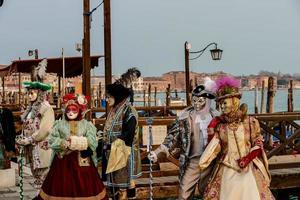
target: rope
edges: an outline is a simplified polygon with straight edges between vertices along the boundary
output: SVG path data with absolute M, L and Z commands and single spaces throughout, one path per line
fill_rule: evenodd
M 24 179 L 23 175 L 24 157 L 24 147 L 20 145 L 20 153 L 19 164 L 20 168 L 18 169 L 20 170 L 19 173 L 20 180 L 19 181 L 19 186 L 20 190 L 19 194 L 20 200 L 24 200 L 24 196 L 23 183 L 23 179 Z
M 148 125 L 149 130 L 148 141 L 148 146 L 147 148 L 149 156 L 152 150 L 153 140 L 152 132 L 152 128 L 153 118 L 150 117 L 146 120 Z M 149 176 L 150 178 L 149 182 L 150 188 L 150 200 L 153 200 L 153 176 L 152 171 L 153 173 L 152 167 L 153 163 L 152 159 L 148 160 L 150 161 L 150 172 Z

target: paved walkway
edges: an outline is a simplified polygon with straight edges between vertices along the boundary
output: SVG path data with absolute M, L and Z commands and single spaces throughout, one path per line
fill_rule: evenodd
M 30 200 L 34 198 L 37 194 L 38 192 L 38 190 L 33 187 L 33 181 L 34 181 L 29 168 L 25 167 L 24 172 L 24 179 L 23 188 L 24 200 Z M 19 193 L 20 190 L 18 186 L 14 186 L 12 187 L 0 188 L 0 200 L 20 200 Z M 12 163 L 12 168 L 17 169 L 17 165 L 14 163 Z

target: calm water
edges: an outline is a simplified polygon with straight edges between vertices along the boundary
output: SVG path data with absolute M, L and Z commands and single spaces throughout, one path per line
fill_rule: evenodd
M 276 112 L 283 111 L 287 111 L 287 97 L 288 91 L 286 90 L 277 90 L 276 93 L 274 101 L 274 111 Z M 254 111 L 255 91 L 242 91 L 242 97 L 241 101 L 242 103 L 246 103 L 248 106 L 248 113 L 254 113 Z M 300 110 L 300 90 L 294 90 L 294 96 L 293 94 L 294 104 L 294 110 Z M 158 93 L 157 96 L 161 104 L 161 105 L 165 105 L 165 93 Z M 258 108 L 260 112 L 261 95 L 261 93 L 259 90 L 258 93 Z M 264 109 L 266 109 L 267 95 L 267 91 L 265 91 L 264 100 L 265 104 Z M 178 93 L 178 96 L 183 99 L 185 99 L 185 93 Z M 141 102 L 135 102 L 136 105 L 143 105 L 143 103 Z M 172 97 L 175 97 L 175 93 L 171 93 Z M 138 96 L 142 96 L 142 94 L 135 94 Z

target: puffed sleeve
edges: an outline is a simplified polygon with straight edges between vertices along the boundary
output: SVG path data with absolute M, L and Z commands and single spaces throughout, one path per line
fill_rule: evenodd
M 49 144 L 52 150 L 53 148 L 53 151 L 58 152 L 62 152 L 64 150 L 63 145 L 63 143 L 66 141 L 61 137 L 60 133 L 59 128 L 61 124 L 61 120 L 56 120 L 58 121 L 55 121 L 51 132 L 50 135 L 49 140 Z
M 216 133 L 210 142 L 201 156 L 199 163 L 199 167 L 201 171 L 207 168 L 210 164 L 217 156 L 221 150 L 220 140 L 217 133 Z
M 259 145 L 263 143 L 263 136 L 261 134 L 260 124 L 259 124 L 258 120 L 252 117 L 249 117 L 250 128 L 251 140 L 251 146 L 254 147 L 256 146 L 263 147 Z
M 88 147 L 93 151 L 95 151 L 98 145 L 97 139 L 96 138 L 96 134 L 97 130 L 95 126 L 90 122 L 87 122 L 86 127 L 87 130 L 86 131 L 85 137 L 87 138 L 88 143 Z
M 33 140 L 39 142 L 47 138 L 47 137 L 51 131 L 52 126 L 53 126 L 55 120 L 54 113 L 54 112 L 51 106 L 49 104 L 46 109 L 44 113 L 42 113 L 40 125 L 38 130 L 32 134 L 32 138 L 35 139 Z

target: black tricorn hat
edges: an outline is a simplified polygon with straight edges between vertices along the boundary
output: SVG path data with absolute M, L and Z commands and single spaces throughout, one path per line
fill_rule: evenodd
M 123 86 L 122 84 L 115 82 L 115 83 L 107 85 L 106 88 L 106 93 L 114 97 L 115 99 L 115 104 L 117 104 L 119 103 L 130 96 L 130 89 Z
M 203 97 L 209 98 L 210 99 L 214 99 L 215 97 L 215 96 L 212 92 L 205 90 L 205 86 L 204 85 L 201 85 L 197 86 L 197 87 L 193 89 L 192 94 L 192 96 Z

